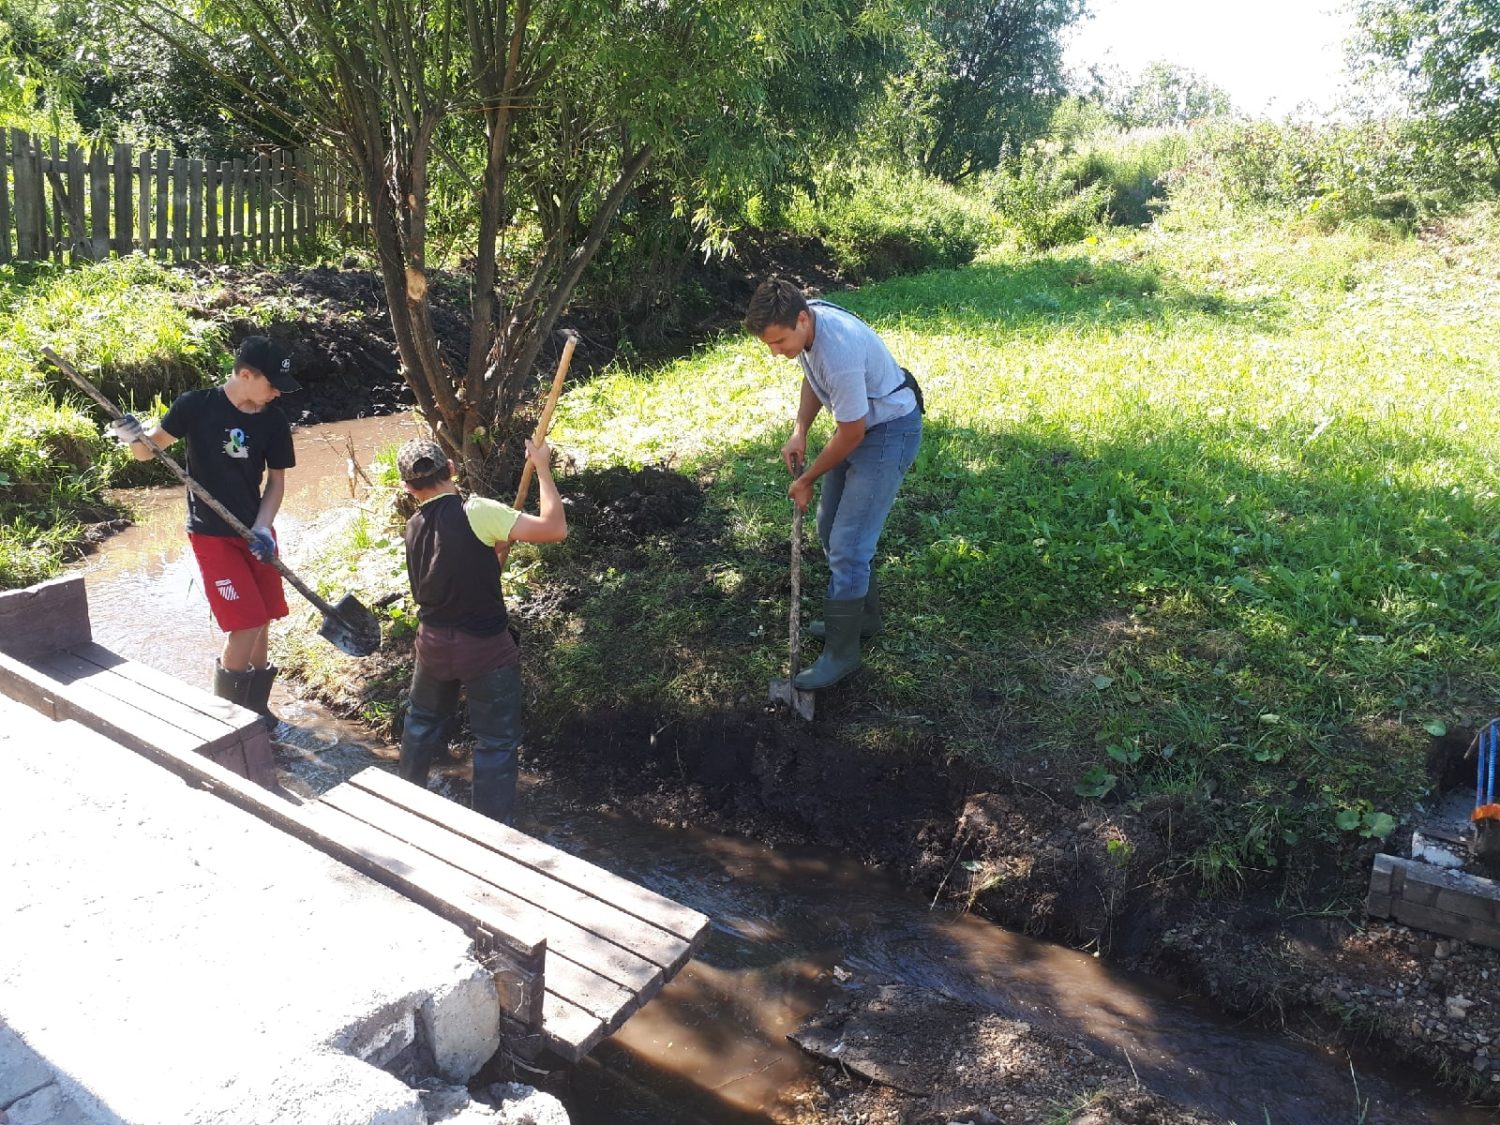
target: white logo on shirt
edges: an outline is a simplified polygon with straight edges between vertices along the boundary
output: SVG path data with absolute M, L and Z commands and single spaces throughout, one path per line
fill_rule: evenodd
M 226 601 L 234 601 L 239 600 L 239 596 L 233 585 L 232 580 L 226 579 L 216 580 L 215 585 L 220 596 Z

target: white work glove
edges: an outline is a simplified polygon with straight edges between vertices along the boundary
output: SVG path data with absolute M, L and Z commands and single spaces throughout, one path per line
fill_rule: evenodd
M 135 443 L 144 439 L 145 431 L 140 421 L 132 414 L 125 414 L 120 418 L 108 424 L 105 428 L 105 434 L 116 439 L 124 446 L 128 447 Z
M 277 545 L 274 537 L 269 529 L 258 526 L 252 529 L 252 536 L 248 543 L 249 549 L 256 559 L 263 563 L 269 563 L 277 554 Z

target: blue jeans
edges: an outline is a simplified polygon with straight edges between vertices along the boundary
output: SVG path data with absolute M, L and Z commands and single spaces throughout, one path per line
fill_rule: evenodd
M 508 822 L 514 812 L 518 772 L 518 751 L 522 736 L 522 689 L 519 665 L 511 664 L 459 678 L 443 678 L 425 666 L 419 657 L 413 670 L 409 708 L 402 734 L 398 772 L 402 778 L 425 786 L 434 755 L 446 745 L 449 725 L 458 705 L 460 688 L 466 697 L 469 723 L 475 742 L 473 754 L 473 809 L 497 821 Z
M 827 596 L 831 600 L 863 598 L 868 590 L 871 565 L 884 524 L 904 476 L 916 458 L 922 435 L 922 414 L 915 409 L 907 415 L 868 429 L 863 439 L 845 461 L 822 477 L 816 527 L 831 570 Z

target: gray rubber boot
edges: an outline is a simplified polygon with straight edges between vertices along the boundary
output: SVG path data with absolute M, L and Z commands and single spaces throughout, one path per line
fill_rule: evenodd
M 216 659 L 213 683 L 213 695 L 242 706 L 249 707 L 247 700 L 252 681 L 253 674 L 252 670 L 234 671 L 226 669 Z
M 275 729 L 279 724 L 279 720 L 269 707 L 269 697 L 279 669 L 272 664 L 262 668 L 251 669 L 250 673 L 252 677 L 245 704 L 250 709 L 257 712 L 262 718 L 263 725 L 270 729 Z
M 861 665 L 859 632 L 864 610 L 864 598 L 829 600 L 825 603 L 826 635 L 824 649 L 812 667 L 800 673 L 794 680 L 794 686 L 801 690 L 820 690 L 835 684 L 857 670 Z
M 882 623 L 881 606 L 876 575 L 872 570 L 864 602 L 864 611 L 861 626 L 860 637 L 867 640 L 874 637 L 881 631 Z M 826 637 L 826 622 L 814 620 L 808 627 L 808 634 L 819 639 Z

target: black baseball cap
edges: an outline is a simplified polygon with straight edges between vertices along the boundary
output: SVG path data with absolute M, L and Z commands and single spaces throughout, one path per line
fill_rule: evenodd
M 292 359 L 289 351 L 284 344 L 270 337 L 257 335 L 247 337 L 242 341 L 236 354 L 235 369 L 248 367 L 260 372 L 279 391 L 286 393 L 298 391 L 302 386 L 291 375 Z

